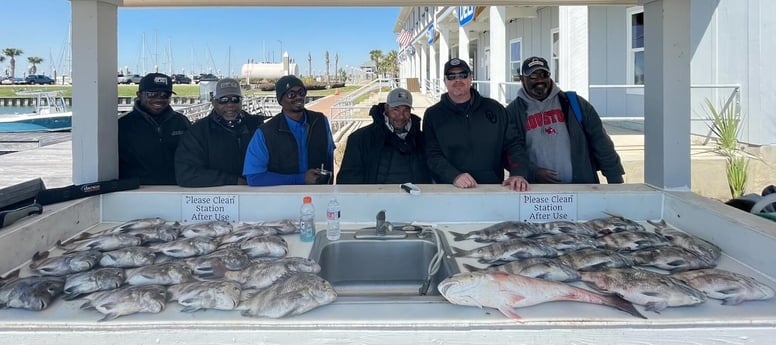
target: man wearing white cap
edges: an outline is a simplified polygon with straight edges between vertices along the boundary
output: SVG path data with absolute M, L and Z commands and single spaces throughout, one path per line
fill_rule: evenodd
M 246 184 L 242 172 L 245 154 L 251 138 L 256 130 L 263 122 L 263 117 L 248 114 L 242 110 L 242 96 L 239 81 L 231 78 L 226 78 L 218 81 L 212 96 L 212 110 L 208 116 L 195 122 L 182 138 L 175 155 L 175 169 L 177 182 L 180 186 L 189 187 L 199 187 Z
M 337 178 L 337 184 L 399 184 L 408 182 L 424 184 L 433 182 L 426 163 L 423 138 L 420 125 L 421 118 L 411 113 L 412 105 L 412 95 L 407 89 L 397 88 L 388 93 L 386 102 L 374 105 L 369 112 L 373 119 L 373 123 L 356 131 L 349 136 L 342 163 Z

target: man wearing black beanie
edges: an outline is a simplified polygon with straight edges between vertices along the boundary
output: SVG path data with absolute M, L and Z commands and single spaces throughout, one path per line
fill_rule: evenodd
M 292 75 L 279 78 L 275 86 L 277 99 L 281 106 L 281 112 L 277 114 L 256 131 L 248 147 L 243 172 L 248 184 L 252 186 L 264 186 L 298 184 L 322 184 L 331 183 L 330 175 L 333 168 L 333 158 L 334 144 L 329 122 L 323 113 L 304 109 L 307 91 L 303 81 Z

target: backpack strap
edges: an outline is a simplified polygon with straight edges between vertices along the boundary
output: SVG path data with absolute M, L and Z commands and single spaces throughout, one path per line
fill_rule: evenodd
M 582 114 L 580 106 L 577 95 L 575 91 L 565 91 L 566 94 L 573 112 L 580 125 L 582 124 Z

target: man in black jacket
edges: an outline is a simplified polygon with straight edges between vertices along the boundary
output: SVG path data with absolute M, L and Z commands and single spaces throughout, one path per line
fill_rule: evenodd
M 504 107 L 496 101 L 482 96 L 472 88 L 472 78 L 471 70 L 466 62 L 454 57 L 444 65 L 444 81 L 448 92 L 442 95 L 440 101 L 426 110 L 423 121 L 423 129 L 429 166 L 433 177 L 438 183 L 451 183 L 459 188 L 473 188 L 481 184 L 502 184 L 516 191 L 529 190 L 528 182 L 522 177 L 526 173 L 525 167 L 518 163 L 525 161 L 523 148 L 518 145 L 512 124 L 509 123 Z M 504 180 L 505 156 L 514 164 L 509 165 L 510 177 Z
M 601 170 L 608 183 L 623 183 L 624 170 L 613 143 L 603 127 L 600 118 L 592 105 L 581 97 L 577 97 L 580 108 L 580 122 L 570 105 L 568 96 L 556 86 L 550 76 L 549 66 L 546 60 L 540 57 L 530 57 L 524 61 L 520 78 L 522 85 L 517 97 L 506 108 L 508 115 L 516 124 L 518 140 L 526 149 L 529 157 L 527 179 L 533 183 L 599 183 L 597 170 Z
M 247 184 L 242 175 L 244 160 L 248 145 L 255 131 L 263 122 L 263 117 L 252 115 L 242 111 L 242 96 L 239 81 L 229 78 L 218 80 L 211 100 L 213 109 L 208 116 L 195 122 L 189 131 L 183 135 L 175 156 L 175 169 L 178 185 L 186 187 L 202 187 L 228 185 Z
M 424 184 L 432 182 L 426 162 L 424 143 L 420 127 L 421 120 L 417 115 L 411 114 L 412 102 L 412 95 L 408 90 L 401 88 L 396 88 L 388 94 L 386 102 L 374 105 L 369 112 L 373 119 L 373 123 L 356 131 L 349 136 L 342 163 L 337 178 L 337 184 L 399 184 L 408 182 Z
M 190 121 L 183 115 L 174 111 L 170 105 L 170 97 L 174 94 L 172 81 L 169 76 L 159 73 L 150 73 L 141 79 L 137 94 L 137 99 L 131 112 L 121 117 L 118 122 L 119 178 L 139 178 L 141 185 L 176 185 L 174 163 L 174 155 L 181 135 L 189 129 Z

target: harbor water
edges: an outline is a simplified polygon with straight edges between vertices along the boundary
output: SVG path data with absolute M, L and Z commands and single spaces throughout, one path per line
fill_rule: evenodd
M 30 113 L 34 111 L 35 109 L 34 107 L 8 106 L 0 106 L 0 116 L 8 114 L 17 114 Z

